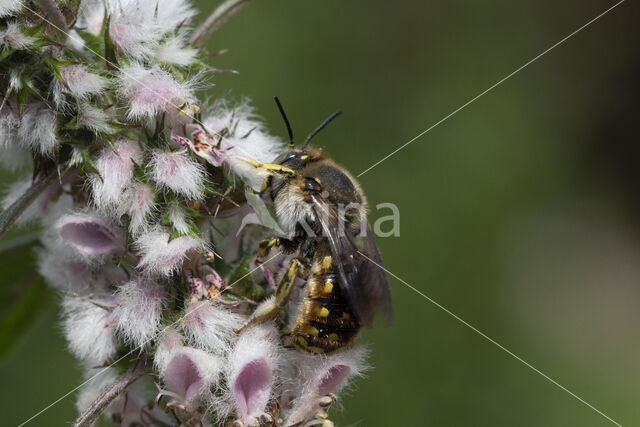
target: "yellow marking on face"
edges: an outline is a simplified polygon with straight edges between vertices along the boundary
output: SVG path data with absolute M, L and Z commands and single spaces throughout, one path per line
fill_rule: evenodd
M 328 317 L 329 315 L 329 310 L 327 308 L 323 307 L 322 307 L 318 315 L 320 316 L 318 317 Z
M 316 328 L 312 326 L 310 326 L 307 331 L 310 335 L 314 336 L 318 336 L 319 332 L 320 331 Z
M 324 293 L 326 293 L 327 294 L 332 292 L 333 288 L 333 283 L 330 282 L 326 282 L 324 288 Z
M 308 347 L 308 343 L 304 337 L 300 336 L 299 335 L 296 339 L 297 343 L 304 348 L 306 348 Z
M 321 268 L 324 270 L 329 270 L 331 266 L 332 262 L 332 257 L 330 256 L 325 256 L 322 261 Z
M 310 155 L 304 155 L 300 157 L 302 160 L 306 160 L 309 156 Z
M 339 339 L 339 337 L 337 333 L 333 333 L 329 335 L 328 338 L 331 341 L 338 341 Z
M 350 319 L 350 314 L 346 312 L 343 312 L 342 315 L 342 319 L 345 320 Z

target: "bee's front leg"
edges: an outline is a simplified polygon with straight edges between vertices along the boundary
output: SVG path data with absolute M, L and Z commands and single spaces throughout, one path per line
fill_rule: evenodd
M 271 237 L 273 238 L 265 239 L 260 241 L 257 246 L 258 258 L 259 261 L 263 261 L 267 259 L 272 249 L 276 247 L 280 246 L 279 239 L 276 237 Z
M 286 273 L 282 278 L 276 290 L 275 296 L 270 303 L 264 304 L 258 307 L 247 321 L 245 321 L 241 327 L 234 331 L 237 334 L 250 325 L 256 323 L 261 323 L 272 318 L 281 310 L 285 307 L 289 300 L 297 278 L 300 277 L 304 268 L 301 262 L 294 257 L 291 261 Z

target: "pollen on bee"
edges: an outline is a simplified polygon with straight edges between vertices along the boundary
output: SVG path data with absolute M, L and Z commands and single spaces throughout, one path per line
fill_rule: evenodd
M 321 317 L 328 317 L 329 315 L 329 311 L 326 307 L 322 307 L 319 312 L 318 316 Z
M 338 341 L 339 339 L 339 337 L 337 333 L 333 333 L 329 335 L 328 336 L 329 341 Z
M 330 256 L 325 256 L 322 261 L 321 268 L 322 270 L 327 271 L 331 268 L 332 261 L 332 257 Z

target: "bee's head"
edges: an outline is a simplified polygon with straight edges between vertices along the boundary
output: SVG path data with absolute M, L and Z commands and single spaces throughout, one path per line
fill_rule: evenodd
M 309 146 L 310 140 L 332 120 L 342 113 L 339 111 L 335 112 L 324 121 L 313 131 L 308 135 L 301 147 L 296 147 L 294 142 L 292 129 L 282 106 L 278 98 L 274 97 L 276 103 L 285 123 L 289 138 L 289 146 L 287 150 L 282 153 L 271 163 L 264 163 L 242 156 L 237 156 L 241 159 L 247 162 L 268 175 L 263 185 L 261 192 L 265 193 L 267 189 L 271 189 L 271 196 L 275 198 L 275 195 L 289 182 L 297 177 L 297 173 L 311 163 L 324 159 L 326 156 L 321 148 Z
M 295 171 L 299 171 L 310 163 L 320 160 L 326 157 L 322 149 L 309 146 L 299 148 L 291 147 L 286 151 L 280 154 L 274 161 L 274 163 L 282 165 Z

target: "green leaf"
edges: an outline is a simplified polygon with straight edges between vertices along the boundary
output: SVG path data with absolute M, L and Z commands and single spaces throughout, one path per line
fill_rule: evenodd
M 35 183 L 17 200 L 13 204 L 3 211 L 0 212 L 0 239 L 10 230 L 20 216 L 43 191 L 48 186 L 58 178 L 58 174 L 52 173 L 47 177 Z M 65 168 L 61 173 L 62 176 L 69 169 Z
M 22 88 L 16 92 L 16 99 L 19 115 L 21 116 L 24 110 L 24 108 L 26 104 L 27 96 L 30 90 L 26 87 L 24 87 Z
M 107 69 L 112 70 L 117 70 L 119 67 L 118 60 L 115 47 L 109 33 L 110 15 L 106 21 L 104 32 L 104 44 L 106 63 Z

